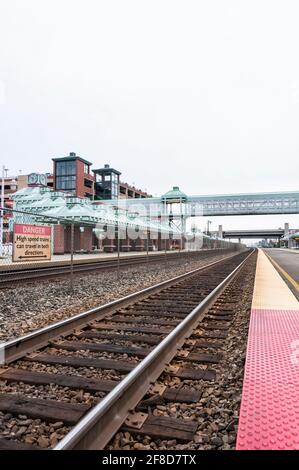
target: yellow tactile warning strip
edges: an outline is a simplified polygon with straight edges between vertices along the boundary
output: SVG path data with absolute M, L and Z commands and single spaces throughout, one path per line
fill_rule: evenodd
M 276 270 L 262 250 L 259 250 L 256 271 L 254 290 L 253 296 L 252 309 L 271 309 L 294 310 L 299 310 L 299 303 L 287 285 Z

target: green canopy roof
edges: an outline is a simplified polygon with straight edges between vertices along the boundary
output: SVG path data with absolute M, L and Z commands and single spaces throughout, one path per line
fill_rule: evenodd
M 122 227 L 139 227 L 140 230 L 150 229 L 155 232 L 174 233 L 180 232 L 176 227 L 170 227 L 167 221 L 158 221 L 145 217 L 145 218 L 136 213 L 131 213 L 127 211 L 119 211 L 114 205 L 94 204 L 89 200 L 75 197 L 71 197 L 67 194 L 57 191 L 52 191 L 47 188 L 36 188 L 26 188 L 26 190 L 19 193 L 14 199 L 14 208 L 17 212 L 14 215 L 14 221 L 20 223 L 33 223 L 37 221 L 50 224 L 61 223 L 65 224 L 74 223 L 80 225 L 87 225 L 98 226 L 98 224 Z
M 291 238 L 294 239 L 298 239 L 299 237 L 299 232 L 297 232 L 292 234 L 291 233 Z
M 173 186 L 172 190 L 170 190 L 163 195 L 161 197 L 162 200 L 179 200 L 186 201 L 187 199 L 187 195 L 180 190 L 178 186 Z

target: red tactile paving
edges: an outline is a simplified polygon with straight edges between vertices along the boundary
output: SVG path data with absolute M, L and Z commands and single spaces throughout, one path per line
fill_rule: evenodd
M 237 450 L 256 450 L 260 449 L 269 450 L 299 450 L 299 310 L 271 310 L 253 309 L 251 313 L 243 389 L 237 440 Z

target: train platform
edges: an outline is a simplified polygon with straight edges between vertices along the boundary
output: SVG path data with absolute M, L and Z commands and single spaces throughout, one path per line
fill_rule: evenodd
M 270 260 L 266 253 L 259 249 L 249 331 L 242 397 L 236 449 L 241 450 L 299 450 L 299 302 Z M 274 257 L 276 253 L 270 253 Z

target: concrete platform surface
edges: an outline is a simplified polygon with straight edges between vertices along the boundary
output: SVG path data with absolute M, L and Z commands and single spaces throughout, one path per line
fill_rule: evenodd
M 298 308 L 298 302 L 297 300 L 287 285 L 282 279 L 280 275 L 263 251 L 259 250 L 256 272 L 254 291 L 252 305 L 252 309 L 294 309 Z M 288 257 L 293 257 L 290 253 Z

